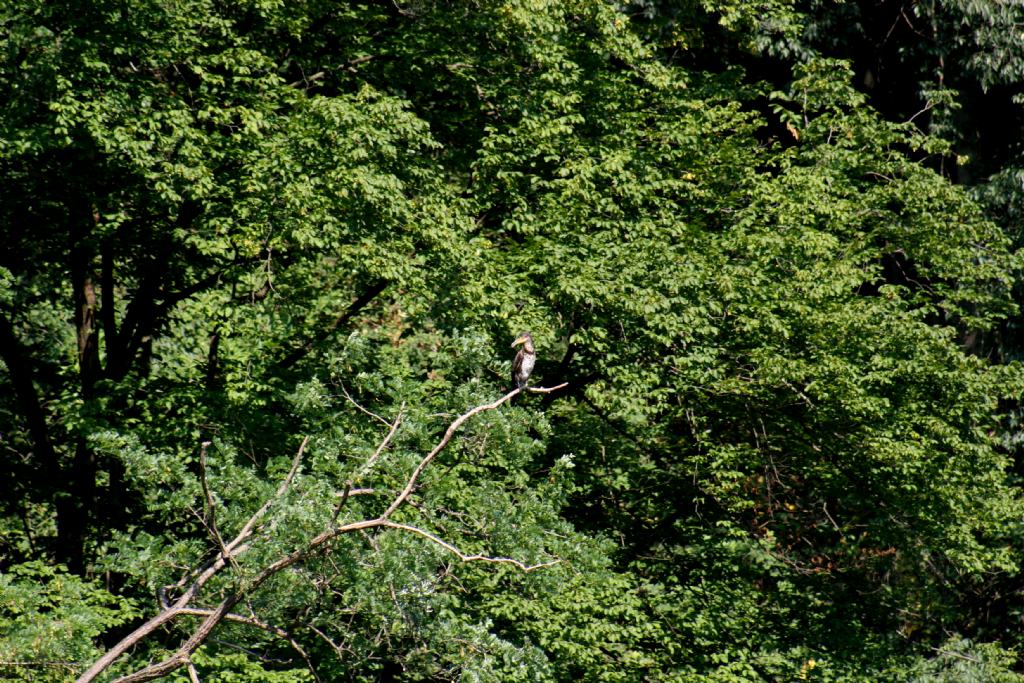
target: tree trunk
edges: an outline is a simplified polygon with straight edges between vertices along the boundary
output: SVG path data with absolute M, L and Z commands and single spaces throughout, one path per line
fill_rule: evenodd
M 97 328 L 97 303 L 91 234 L 99 218 L 99 212 L 93 208 L 90 222 L 72 234 L 70 249 L 70 267 L 79 368 L 79 382 L 82 399 L 86 409 L 95 395 L 96 383 L 101 373 Z M 87 441 L 87 434 L 78 434 L 72 463 L 63 480 L 62 490 L 57 497 L 58 560 L 65 563 L 72 572 L 82 574 L 85 569 L 85 540 L 93 514 L 96 483 L 96 463 L 95 456 Z

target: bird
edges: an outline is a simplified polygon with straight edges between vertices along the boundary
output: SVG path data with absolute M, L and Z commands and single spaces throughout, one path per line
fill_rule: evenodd
M 527 332 L 520 333 L 512 344 L 512 348 L 523 345 L 516 355 L 512 365 L 512 380 L 518 389 L 522 389 L 526 387 L 528 379 L 534 367 L 536 359 L 536 352 L 531 334 Z

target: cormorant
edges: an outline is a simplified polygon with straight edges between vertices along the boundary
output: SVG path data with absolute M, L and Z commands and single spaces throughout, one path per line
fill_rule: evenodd
M 525 388 L 529 377 L 534 367 L 536 359 L 536 355 L 532 337 L 529 332 L 522 332 L 512 344 L 513 348 L 519 345 L 523 345 L 516 355 L 512 365 L 512 382 L 520 389 Z

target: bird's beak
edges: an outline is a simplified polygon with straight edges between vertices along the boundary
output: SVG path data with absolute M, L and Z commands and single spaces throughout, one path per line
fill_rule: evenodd
M 514 348 L 519 345 L 525 342 L 525 337 L 519 337 L 511 344 L 511 348 Z

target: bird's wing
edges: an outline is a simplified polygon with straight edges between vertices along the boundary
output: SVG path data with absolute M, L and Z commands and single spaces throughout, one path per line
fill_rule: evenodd
M 520 348 L 515 357 L 512 366 L 512 374 L 513 382 L 516 382 L 522 368 L 523 362 L 525 355 L 525 350 Z

